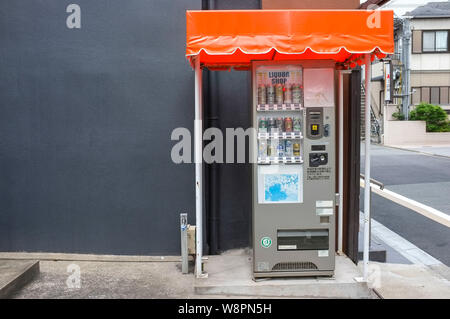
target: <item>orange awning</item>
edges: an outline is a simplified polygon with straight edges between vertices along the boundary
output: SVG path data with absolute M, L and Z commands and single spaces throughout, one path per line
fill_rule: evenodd
M 227 68 L 231 66 L 235 68 L 248 68 L 252 60 L 287 60 L 310 59 L 330 59 L 340 62 L 348 62 L 357 60 L 362 54 L 369 53 L 375 54 L 379 57 L 394 53 L 393 28 L 393 11 L 341 10 L 244 10 L 240 11 L 232 10 L 206 10 L 202 11 L 186 11 L 187 26 L 186 55 L 192 64 L 194 56 L 199 56 L 201 64 L 211 69 Z

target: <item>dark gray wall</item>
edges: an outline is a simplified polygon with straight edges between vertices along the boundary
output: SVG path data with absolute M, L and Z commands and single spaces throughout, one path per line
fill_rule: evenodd
M 195 224 L 194 166 L 189 164 L 175 165 L 170 161 L 170 151 L 174 143 L 169 138 L 174 127 L 186 127 L 192 130 L 194 102 L 194 74 L 185 58 L 185 9 L 201 9 L 202 0 L 96 0 L 63 1 L 59 0 L 3 0 L 0 6 L 0 251 L 32 251 L 154 255 L 179 253 L 179 212 L 188 212 L 190 223 Z M 218 214 L 217 248 L 221 250 L 249 246 L 251 200 L 250 167 L 244 164 L 218 165 L 215 182 L 207 185 L 215 191 L 214 205 Z M 216 102 L 217 120 L 210 125 L 221 127 L 246 127 L 250 125 L 248 72 L 205 72 L 205 95 Z M 260 0 L 220 0 L 208 2 L 212 9 L 256 9 L 260 7 Z M 82 27 L 79 31 L 66 28 L 66 6 L 75 2 L 81 6 Z M 207 248 L 211 241 L 210 226 L 210 193 L 208 189 L 205 206 L 205 237 Z
M 2 0 L 0 4 L 0 251 L 37 251 L 127 254 L 179 254 L 179 213 L 185 211 L 194 217 L 193 165 L 173 165 L 169 156 L 173 142 L 169 139 L 172 129 L 180 126 L 192 129 L 194 76 L 184 57 L 185 43 L 185 9 L 201 9 L 201 0 L 96 0 L 63 1 L 59 0 Z M 82 29 L 72 31 L 66 27 L 66 7 L 70 2 L 81 5 Z
M 207 205 L 206 218 L 208 233 L 207 239 L 208 244 L 212 244 L 212 252 L 214 253 L 238 247 L 245 247 L 250 245 L 251 219 L 251 164 L 215 164 L 206 166 L 206 183 L 209 187 L 206 198 L 212 201 Z M 230 72 L 208 72 L 205 78 L 207 89 L 205 105 L 205 122 L 207 126 L 213 126 L 221 128 L 224 133 L 226 128 L 234 128 L 241 127 L 245 129 L 251 126 L 251 119 L 250 106 L 251 102 L 250 87 L 250 72 L 240 71 L 232 71 Z M 260 0 L 213 0 L 207 1 L 210 9 L 224 10 L 235 9 L 260 9 Z M 217 230 L 213 232 L 215 219 L 217 219 Z M 213 236 L 216 236 L 217 243 L 215 246 Z M 213 216 L 213 209 L 216 209 L 216 216 Z

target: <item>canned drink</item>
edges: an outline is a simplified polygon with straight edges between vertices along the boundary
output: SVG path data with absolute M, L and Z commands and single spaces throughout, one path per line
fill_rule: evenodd
M 284 121 L 284 128 L 285 132 L 292 132 L 293 128 L 293 124 L 292 119 L 291 117 L 286 117 Z
M 292 90 L 290 85 L 286 85 L 284 88 L 284 102 L 285 104 L 289 104 L 292 103 Z
M 293 131 L 296 132 L 300 132 L 301 130 L 301 122 L 299 117 L 294 117 L 293 122 Z
M 266 102 L 268 104 L 274 104 L 275 102 L 275 90 L 274 86 L 270 85 L 266 88 L 267 97 Z
M 285 156 L 289 157 L 293 156 L 293 148 L 292 141 L 288 140 L 286 140 L 285 143 Z
M 278 83 L 275 87 L 275 98 L 276 104 L 283 104 L 283 88 L 282 84 Z
M 263 133 L 267 132 L 267 124 L 268 126 L 266 118 L 263 117 L 259 119 L 258 128 L 260 133 L 261 132 L 265 132 Z
M 266 86 L 262 84 L 258 86 L 258 104 L 263 105 L 267 104 L 266 103 Z
M 269 133 L 273 133 L 277 131 L 276 120 L 272 117 L 270 117 L 267 121 L 267 130 Z
M 267 155 L 268 150 L 267 145 L 267 140 L 265 139 L 261 139 L 260 141 L 259 139 L 258 155 L 260 158 L 265 159 Z
M 276 119 L 276 127 L 278 132 L 281 133 L 283 132 L 284 125 L 284 121 L 283 118 L 280 117 Z
M 297 84 L 294 84 L 292 87 L 292 99 L 293 103 L 298 104 L 302 103 L 301 102 L 302 95 L 301 86 Z
M 293 146 L 293 155 L 296 156 L 300 156 L 300 144 L 298 143 L 294 143 Z

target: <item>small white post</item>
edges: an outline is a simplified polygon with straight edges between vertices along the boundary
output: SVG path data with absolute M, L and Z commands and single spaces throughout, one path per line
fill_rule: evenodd
M 370 185 L 370 151 L 371 129 L 371 120 L 370 116 L 371 112 L 370 106 L 371 74 L 371 63 L 370 54 L 365 54 L 365 92 L 366 96 L 365 101 L 365 168 L 364 179 L 365 183 L 364 192 L 364 235 L 363 258 L 363 280 L 367 282 L 368 278 L 369 255 L 370 229 L 370 194 L 371 190 Z
M 203 129 L 202 120 L 203 116 L 202 99 L 202 72 L 198 55 L 195 59 L 195 107 L 194 130 L 194 143 L 195 181 L 196 205 L 196 248 L 195 269 L 196 277 L 199 278 L 203 277 L 202 274 L 202 218 L 203 202 L 202 193 L 203 189 L 202 162 L 202 135 Z

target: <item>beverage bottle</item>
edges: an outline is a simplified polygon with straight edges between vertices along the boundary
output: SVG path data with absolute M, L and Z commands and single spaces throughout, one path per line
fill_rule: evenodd
M 294 84 L 292 87 L 292 102 L 296 104 L 300 104 L 301 102 L 302 93 L 301 90 L 301 86 L 298 84 Z
M 263 105 L 267 104 L 266 103 L 266 86 L 264 84 L 260 84 L 258 87 L 258 104 Z
M 260 157 L 261 159 L 265 159 L 267 156 L 267 140 L 265 139 L 261 139 L 259 140 L 258 157 Z
M 283 157 L 284 155 L 284 144 L 282 140 L 277 140 L 278 144 L 277 142 L 277 156 L 279 157 Z
M 285 156 L 288 157 L 292 157 L 293 155 L 292 141 L 290 140 L 286 140 L 285 143 Z
M 298 143 L 294 143 L 293 146 L 293 155 L 296 156 L 300 156 L 300 144 Z
M 279 105 L 283 104 L 283 85 L 279 83 L 275 85 L 275 98 L 276 104 L 280 104 Z
M 277 149 L 277 145 L 276 145 L 277 140 L 273 139 L 271 140 L 269 140 L 268 143 L 269 143 L 267 147 L 268 147 L 268 155 L 272 157 L 276 156 Z
M 291 104 L 292 102 L 292 90 L 290 85 L 286 84 L 284 88 L 284 103 L 287 104 Z
M 301 122 L 299 117 L 294 117 L 293 122 L 293 131 L 296 132 L 300 132 L 301 130 Z
M 276 125 L 278 133 L 282 133 L 283 132 L 284 122 L 283 118 L 280 117 L 276 119 Z
M 269 84 L 266 88 L 267 95 L 267 99 L 266 100 L 267 104 L 269 104 L 273 105 L 275 102 L 275 89 L 273 85 L 271 84 Z
M 276 124 L 276 120 L 272 117 L 270 117 L 267 122 L 267 128 L 269 133 L 273 133 L 276 132 L 277 128 Z
M 259 132 L 264 133 L 268 132 L 267 131 L 267 122 L 266 118 L 262 117 L 263 118 L 260 118 L 258 125 Z
M 291 117 L 286 117 L 284 121 L 284 128 L 285 132 L 292 132 L 293 128 L 293 124 L 292 119 Z

